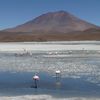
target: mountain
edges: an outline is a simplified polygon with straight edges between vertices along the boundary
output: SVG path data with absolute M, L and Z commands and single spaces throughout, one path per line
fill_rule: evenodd
M 6 31 L 11 32 L 40 32 L 38 33 L 43 32 L 45 33 L 52 32 L 50 33 L 54 32 L 52 33 L 56 32 L 65 33 L 76 31 L 83 31 L 90 28 L 95 28 L 98 26 L 89 23 L 80 19 L 69 13 L 64 11 L 60 11 L 56 12 L 50 12 L 42 15 L 30 21 L 16 27 L 10 29 L 6 29 Z
M 77 40 L 100 40 L 100 27 L 85 21 L 80 19 L 73 15 L 67 12 L 63 11 L 58 11 L 56 12 L 51 12 L 41 15 L 38 17 L 21 25 L 15 26 L 17 27 L 7 29 L 0 31 L 0 41 L 5 42 L 22 41 L 61 41 L 72 40 L 70 41 Z

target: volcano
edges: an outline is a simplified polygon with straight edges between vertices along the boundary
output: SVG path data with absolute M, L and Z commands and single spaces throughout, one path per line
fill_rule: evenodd
M 90 28 L 95 28 L 98 26 L 89 23 L 80 19 L 69 13 L 64 11 L 59 11 L 57 12 L 50 12 L 42 15 L 32 20 L 25 23 L 14 28 L 8 29 L 5 31 L 14 32 L 32 32 L 36 31 L 40 32 L 38 31 L 42 32 L 40 31 L 45 32 L 60 32 L 64 33 L 76 31 L 83 31 Z
M 56 12 L 51 12 L 44 14 L 41 15 L 25 23 L 12 28 L 6 29 L 0 32 L 0 40 L 3 41 L 35 41 L 49 41 L 64 40 L 100 40 L 100 27 L 83 20 L 73 15 L 68 12 L 64 11 L 58 11 Z

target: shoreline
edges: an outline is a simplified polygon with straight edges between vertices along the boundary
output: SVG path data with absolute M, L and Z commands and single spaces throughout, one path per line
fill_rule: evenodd
M 86 42 L 82 41 L 78 42 L 80 41 L 70 41 L 72 42 L 64 41 L 61 42 L 59 41 L 55 42 L 6 42 L 0 43 L 0 52 L 9 52 L 7 51 L 11 52 L 16 51 L 16 52 L 21 51 L 21 52 L 30 51 L 60 51 L 64 50 L 62 51 L 69 50 L 75 50 L 73 51 L 78 50 L 84 50 L 82 51 L 87 50 L 100 50 L 100 41 L 91 41 L 93 42 L 89 41 L 84 41 Z

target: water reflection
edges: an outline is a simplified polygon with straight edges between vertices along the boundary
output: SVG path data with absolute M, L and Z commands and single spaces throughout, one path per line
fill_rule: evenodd
M 56 78 L 56 88 L 59 89 L 61 88 L 61 83 L 60 79 Z
M 33 53 L 30 57 L 30 55 L 19 56 L 18 54 L 17 56 L 11 53 L 3 53 L 5 54 L 0 53 L 0 72 L 1 70 L 0 77 L 0 89 L 3 88 L 29 88 L 34 84 L 32 80 L 34 73 L 38 73 L 40 77 L 40 80 L 38 84 L 39 89 L 62 90 L 61 91 L 65 90 L 66 91 L 83 91 L 87 92 L 87 91 L 91 92 L 92 91 L 97 91 L 99 94 L 100 88 L 100 60 L 99 56 L 98 58 L 94 56 L 95 57 L 80 57 L 82 56 L 77 57 L 71 56 L 67 57 L 67 53 L 65 51 L 59 52 L 57 50 L 57 54 L 53 53 L 53 54 L 44 53 L 40 52 L 38 53 Z M 62 75 L 58 74 L 54 77 L 52 76 L 55 76 L 55 70 L 56 70 L 58 69 L 60 70 Z M 3 71 L 5 72 L 7 71 L 12 72 L 16 72 L 14 73 L 3 73 Z M 72 52 L 73 54 L 77 52 Z M 56 57 L 58 56 L 56 55 L 62 55 L 60 56 Z M 63 56 L 64 55 L 66 56 Z
M 20 96 L 22 94 L 32 94 L 32 93 L 36 94 L 40 94 L 42 93 L 47 94 L 52 92 L 55 93 L 61 93 L 66 92 L 62 95 L 66 95 L 66 93 L 75 92 L 77 95 L 81 93 L 83 96 L 85 92 L 87 94 L 91 94 L 95 95 L 100 94 L 100 86 L 99 86 L 96 84 L 94 84 L 90 82 L 83 80 L 85 79 L 65 78 L 67 77 L 63 78 L 58 78 L 54 77 L 51 75 L 45 72 L 39 73 L 38 74 L 40 77 L 40 79 L 38 83 L 38 88 L 32 88 L 30 87 L 34 85 L 33 79 L 32 81 L 32 78 L 34 74 L 34 73 L 27 72 L 15 73 L 8 72 L 4 72 L 0 73 L 0 94 L 2 94 L 11 93 L 12 95 L 12 91 L 15 93 L 19 91 Z M 21 92 L 20 91 L 24 90 L 25 88 L 25 91 Z M 72 95 L 76 95 L 74 94 L 69 94 Z M 8 90 L 10 91 L 7 91 Z M 94 93 L 96 94 L 93 94 Z

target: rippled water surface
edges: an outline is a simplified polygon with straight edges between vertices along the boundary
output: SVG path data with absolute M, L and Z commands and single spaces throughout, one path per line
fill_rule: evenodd
M 60 97 L 61 97 L 63 93 L 63 96 L 75 96 L 82 95 L 82 96 L 86 95 L 91 96 L 91 94 L 95 96 L 99 96 L 100 92 L 100 54 L 99 50 L 87 50 L 81 49 L 83 50 L 54 50 L 38 51 L 34 50 L 28 51 L 26 52 L 25 50 L 20 52 L 0 52 L 0 94 L 2 95 L 7 94 L 5 95 L 17 94 L 15 95 L 28 94 L 36 94 L 34 93 L 43 94 L 60 95 Z M 40 79 L 38 83 L 38 90 L 36 90 L 33 88 L 32 87 L 34 84 L 34 80 L 33 82 L 32 78 L 34 74 L 35 74 L 39 75 Z M 60 79 L 57 79 L 55 73 L 56 70 L 60 70 L 61 71 L 61 75 Z M 64 43 L 64 45 L 69 45 L 68 43 Z M 6 91 L 8 88 L 9 92 Z M 99 44 L 94 44 L 97 45 Z

